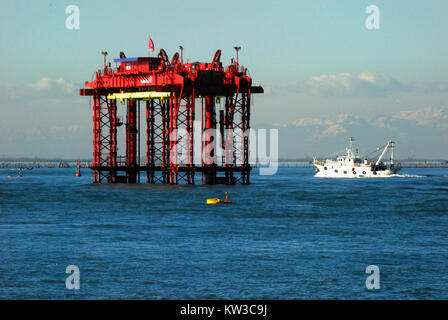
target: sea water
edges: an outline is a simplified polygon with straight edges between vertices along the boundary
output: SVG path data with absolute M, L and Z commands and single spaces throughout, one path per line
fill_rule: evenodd
M 0 168 L 0 298 L 17 299 L 330 299 L 448 299 L 448 169 L 403 169 L 399 175 L 385 179 L 342 179 L 314 178 L 314 169 L 305 167 L 282 168 L 274 176 L 260 176 L 257 169 L 252 170 L 251 185 L 223 186 L 142 184 L 138 185 L 93 185 L 90 169 L 82 169 L 82 177 L 75 177 L 75 168 L 38 168 L 22 171 L 23 177 L 17 178 L 17 170 Z M 73 264 L 79 268 L 80 289 L 70 290 L 66 287 L 66 267 Z M 372 264 L 379 269 L 379 289 L 368 289 L 366 268 Z M 207 198 L 223 197 L 226 190 L 234 203 L 226 205 L 206 205 Z

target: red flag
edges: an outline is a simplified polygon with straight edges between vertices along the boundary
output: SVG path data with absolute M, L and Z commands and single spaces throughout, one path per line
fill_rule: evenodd
M 153 53 L 155 49 L 154 44 L 150 36 L 149 37 L 149 49 L 152 50 Z

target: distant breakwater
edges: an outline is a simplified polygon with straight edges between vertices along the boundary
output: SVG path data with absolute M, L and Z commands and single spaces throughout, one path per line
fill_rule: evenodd
M 0 161 L 0 168 L 28 169 L 41 168 L 66 168 L 77 167 L 78 162 L 73 160 L 63 161 L 17 161 L 13 160 L 11 161 Z M 409 161 L 395 161 L 400 163 L 403 168 L 448 168 L 448 161 L 441 160 L 439 161 L 430 160 L 424 161 L 426 160 L 413 160 Z M 278 162 L 278 167 L 312 167 L 313 165 L 311 160 L 301 160 L 300 161 L 288 160 L 282 160 Z M 84 160 L 79 163 L 82 168 L 90 168 L 93 161 Z M 253 168 L 263 167 L 267 165 L 264 164 L 257 164 Z M 142 165 L 146 161 L 141 161 Z

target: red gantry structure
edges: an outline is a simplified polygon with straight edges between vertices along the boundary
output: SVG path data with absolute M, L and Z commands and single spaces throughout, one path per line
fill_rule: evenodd
M 80 96 L 93 96 L 93 183 L 139 183 L 141 172 L 146 173 L 146 180 L 149 184 L 157 182 L 175 184 L 182 182 L 194 185 L 197 172 L 201 174 L 201 183 L 210 184 L 221 183 L 225 184 L 250 184 L 249 137 L 246 133 L 250 128 L 250 110 L 252 94 L 263 93 L 263 87 L 252 85 L 252 80 L 247 73 L 247 69 L 239 65 L 238 59 L 232 59 L 230 65 L 224 68 L 220 60 L 221 50 L 217 50 L 211 62 L 207 63 L 184 63 L 182 58 L 176 52 L 170 62 L 165 51 L 161 49 L 157 57 L 143 57 L 127 58 L 121 51 L 115 70 L 106 61 L 107 52 L 103 52 L 104 58 L 104 68 L 95 72 L 95 80 L 85 83 L 86 88 L 80 89 Z M 146 163 L 141 165 L 140 150 L 140 108 L 142 104 L 145 109 L 146 123 Z M 117 131 L 124 124 L 126 143 L 125 157 L 117 155 Z M 126 122 L 123 123 L 117 115 L 117 102 L 126 106 Z M 216 145 L 216 138 L 211 134 L 209 129 L 214 129 L 227 136 L 220 145 Z M 196 135 L 200 138 L 199 159 L 195 164 L 194 145 Z M 194 132 L 196 115 L 200 110 L 200 115 L 199 136 Z M 217 148 L 222 148 L 222 161 L 217 161 L 216 154 Z M 240 47 L 235 47 L 237 54 Z

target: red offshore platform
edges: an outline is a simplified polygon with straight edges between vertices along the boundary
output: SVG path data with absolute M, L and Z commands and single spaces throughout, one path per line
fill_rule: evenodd
M 249 138 L 251 95 L 257 93 L 263 93 L 263 87 L 253 85 L 245 67 L 239 65 L 238 56 L 239 47 L 235 47 L 237 59 L 232 59 L 230 65 L 224 68 L 220 60 L 221 50 L 217 50 L 211 62 L 207 63 L 184 63 L 182 55 L 175 53 L 170 62 L 165 51 L 161 49 L 157 57 L 143 57 L 127 58 L 121 51 L 115 70 L 106 61 L 107 52 L 103 52 L 104 58 L 104 68 L 95 72 L 95 78 L 92 82 L 85 81 L 85 88 L 80 89 L 80 96 L 93 96 L 93 162 L 92 166 L 94 183 L 139 183 L 141 171 L 146 174 L 148 184 L 157 182 L 175 184 L 183 181 L 189 184 L 195 184 L 195 173 L 201 173 L 201 183 L 210 184 L 220 183 L 229 184 L 240 183 L 249 184 L 251 167 L 249 160 Z M 117 100 L 127 106 L 125 127 L 126 145 L 125 156 L 117 156 L 117 130 L 123 123 L 117 116 Z M 146 110 L 146 164 L 140 164 L 140 107 L 143 103 Z M 197 112 L 200 103 L 200 160 L 195 162 L 194 151 L 194 124 Z M 223 135 L 224 131 L 231 132 L 224 141 L 217 146 L 217 139 L 208 129 L 214 129 Z M 223 149 L 221 161 L 217 161 L 216 154 L 217 148 Z M 217 122 L 217 110 L 220 117 Z M 225 104 L 218 103 L 222 99 Z M 241 143 L 233 143 L 238 139 Z

